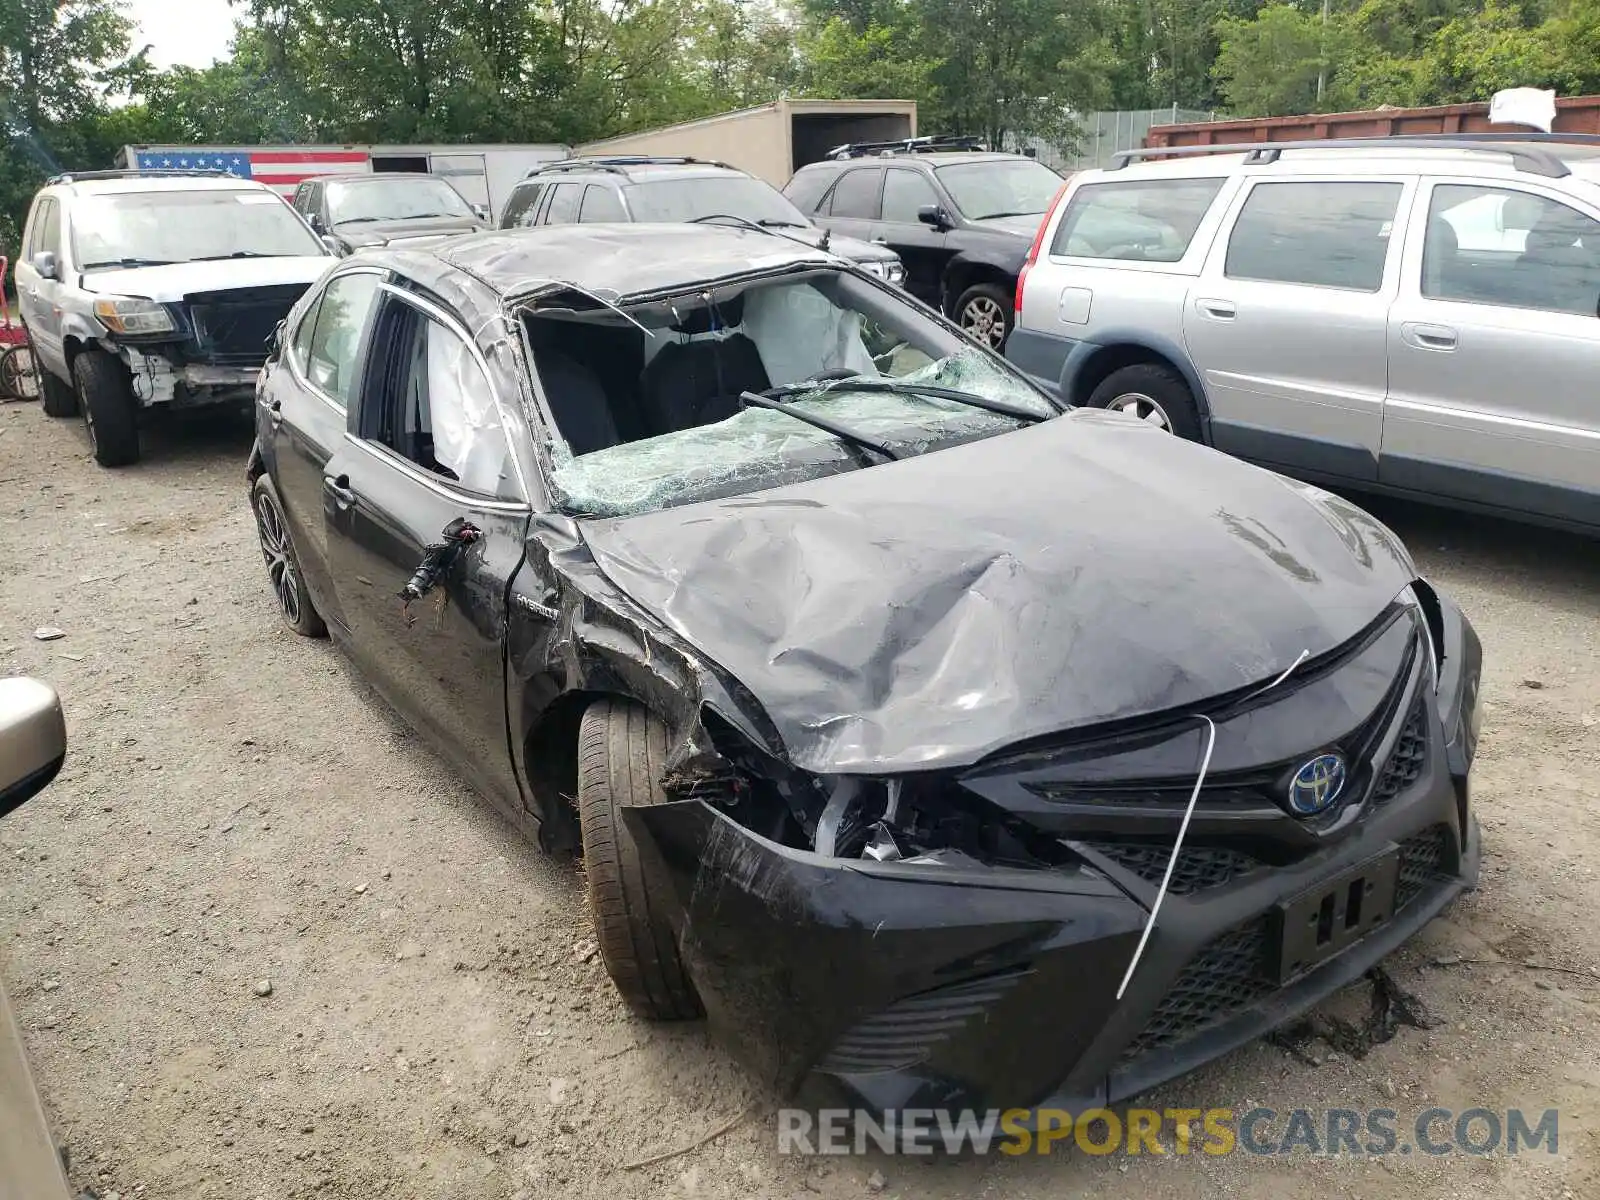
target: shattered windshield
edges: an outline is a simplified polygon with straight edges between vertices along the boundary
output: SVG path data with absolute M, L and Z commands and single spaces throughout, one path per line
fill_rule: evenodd
M 544 310 L 527 319 L 542 391 L 562 436 L 552 447 L 555 489 L 564 508 L 578 515 L 623 516 L 867 467 L 1010 431 L 1056 414 L 1053 404 L 989 353 L 930 320 L 908 301 L 849 276 L 829 271 L 793 276 L 617 310 Z

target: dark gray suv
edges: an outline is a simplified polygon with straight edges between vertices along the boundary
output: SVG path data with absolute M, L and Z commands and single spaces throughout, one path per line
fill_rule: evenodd
M 828 233 L 812 223 L 778 191 L 765 182 L 727 164 L 685 157 L 624 156 L 568 159 L 541 165 L 513 190 L 500 220 L 501 229 L 570 223 L 663 222 L 751 224 L 836 253 L 889 283 L 902 284 L 906 273 L 898 254 L 884 245 Z

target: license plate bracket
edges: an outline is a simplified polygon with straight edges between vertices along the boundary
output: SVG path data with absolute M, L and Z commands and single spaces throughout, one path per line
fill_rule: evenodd
M 1300 976 L 1367 935 L 1392 917 L 1399 873 L 1400 850 L 1393 846 L 1341 874 L 1275 906 L 1274 917 L 1277 955 L 1271 971 L 1280 985 Z

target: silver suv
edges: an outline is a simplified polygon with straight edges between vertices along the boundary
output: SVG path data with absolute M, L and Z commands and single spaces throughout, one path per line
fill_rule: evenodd
M 1006 353 L 1024 371 L 1057 387 L 1071 403 L 1118 409 L 1183 436 L 1302 477 L 1594 529 L 1600 522 L 1600 139 L 1493 133 L 1133 151 L 1109 169 L 1077 174 L 1042 226 L 1017 290 L 1017 323 Z
M 113 171 L 65 175 L 50 180 L 33 201 L 16 274 L 19 306 L 38 359 L 45 412 L 60 418 L 82 411 L 98 463 L 112 468 L 138 460 L 140 410 L 222 404 L 253 405 L 254 386 L 275 330 L 300 295 L 335 259 L 286 201 L 264 185 L 218 172 Z

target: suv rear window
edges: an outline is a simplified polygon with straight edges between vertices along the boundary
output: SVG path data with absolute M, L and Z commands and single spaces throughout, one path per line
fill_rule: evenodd
M 1230 236 L 1225 266 L 1227 277 L 1374 292 L 1380 289 L 1395 216 L 1404 185 L 1397 182 L 1317 182 L 1258 183 L 1249 195 Z
M 1051 255 L 1156 262 L 1176 262 L 1184 257 L 1199 225 L 1224 182 L 1222 177 L 1190 179 L 1168 179 L 1083 185 L 1074 193 L 1051 245 Z

